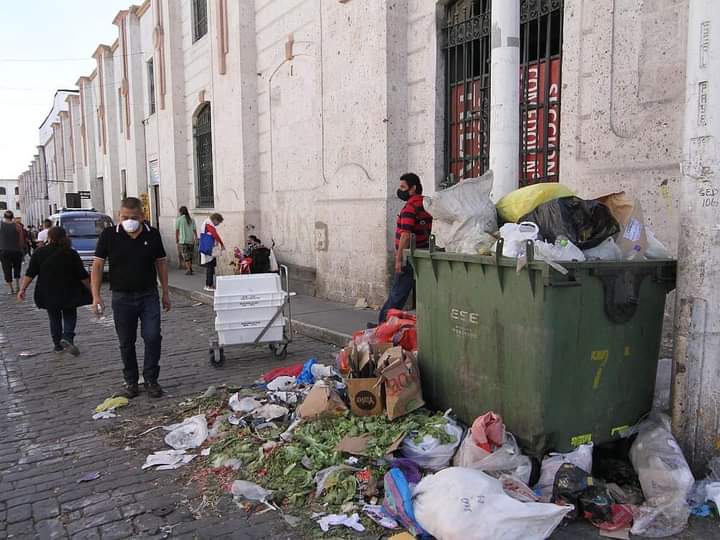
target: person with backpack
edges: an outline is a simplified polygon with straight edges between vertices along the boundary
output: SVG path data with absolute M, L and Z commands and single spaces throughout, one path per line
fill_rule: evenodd
M 17 295 L 18 301 L 24 301 L 27 289 L 33 280 L 37 277 L 33 300 L 38 308 L 47 310 L 50 326 L 50 330 L 55 352 L 68 352 L 76 357 L 80 352 L 74 341 L 78 307 L 92 303 L 89 276 L 78 253 L 73 249 L 65 230 L 61 227 L 51 227 L 48 232 L 48 243 L 37 249 L 31 258 L 24 278 Z
M 22 231 L 14 220 L 14 215 L 12 211 L 8 210 L 3 213 L 3 219 L 0 223 L 0 262 L 8 289 L 8 294 L 12 295 L 16 294 L 20 287 L 20 282 L 24 248 Z
M 186 269 L 186 275 L 193 275 L 193 269 L 192 264 L 194 253 L 194 247 L 197 235 L 196 225 L 189 212 L 186 206 L 179 207 L 179 215 L 176 221 L 176 242 L 179 247 L 179 252 L 181 257 L 181 261 Z
M 206 283 L 204 290 L 210 292 L 214 292 L 215 288 L 214 280 L 217 263 L 217 254 L 225 249 L 222 239 L 218 233 L 217 228 L 224 220 L 223 216 L 218 213 L 212 213 L 203 223 L 201 227 L 200 247 L 201 259 L 201 266 L 206 267 Z

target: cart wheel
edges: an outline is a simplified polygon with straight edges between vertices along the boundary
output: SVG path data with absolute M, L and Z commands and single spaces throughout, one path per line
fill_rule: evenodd
M 287 343 L 283 344 L 270 344 L 269 346 L 271 351 L 276 359 L 281 360 L 287 357 Z
M 209 356 L 210 364 L 214 367 L 219 367 L 223 365 L 225 361 L 224 351 L 222 347 L 212 347 L 209 352 Z

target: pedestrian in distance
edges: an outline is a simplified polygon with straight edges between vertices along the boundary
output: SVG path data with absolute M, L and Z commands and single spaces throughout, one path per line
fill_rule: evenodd
M 38 308 L 47 310 L 50 326 L 50 330 L 55 352 L 68 352 L 76 357 L 81 352 L 75 344 L 75 330 L 77 322 L 77 308 L 84 305 L 89 305 L 92 301 L 89 276 L 78 253 L 72 248 L 70 240 L 62 227 L 52 227 L 48 232 L 48 243 L 36 251 L 31 258 L 17 297 L 19 301 L 24 301 L 27 289 L 33 280 L 37 278 L 34 293 L 34 301 Z
M 142 203 L 139 198 L 129 197 L 121 201 L 117 226 L 104 229 L 98 240 L 91 272 L 91 279 L 94 311 L 99 318 L 105 309 L 101 291 L 105 260 L 109 260 L 109 278 L 112 295 L 112 309 L 122 362 L 125 385 L 122 395 L 128 398 L 133 398 L 139 395 L 139 374 L 136 350 L 137 329 L 139 321 L 144 345 L 143 376 L 145 387 L 150 397 L 159 398 L 163 393 L 158 381 L 160 369 L 161 345 L 161 303 L 166 312 L 171 308 L 169 293 L 167 257 L 159 231 L 145 223 Z M 157 283 L 159 279 L 163 296 L 158 295 Z
M 25 256 L 30 254 L 31 250 L 30 236 L 28 231 L 25 227 L 20 217 L 16 217 L 14 222 L 18 225 L 21 236 L 21 244 L 23 256 L 23 261 Z
M 201 237 L 201 266 L 206 267 L 206 283 L 204 290 L 210 292 L 215 291 L 215 285 L 214 281 L 217 262 L 217 257 L 225 248 L 223 241 L 216 229 L 224 220 L 223 216 L 218 213 L 212 213 L 203 223 L 201 229 L 201 233 L 207 239 L 211 237 L 212 241 L 207 240 L 205 243 Z
M 23 259 L 23 253 L 22 232 L 19 226 L 14 220 L 14 215 L 12 211 L 8 210 L 3 213 L 3 219 L 0 225 L 0 264 L 2 268 L 9 295 L 13 295 L 17 293 L 20 287 L 21 272 Z
M 422 192 L 423 188 L 419 177 L 413 173 L 405 173 L 400 178 L 399 187 L 397 191 L 397 197 L 405 203 L 397 218 L 395 237 L 394 279 L 390 294 L 379 315 L 379 324 L 385 322 L 389 310 L 403 308 L 415 286 L 415 281 L 412 268 L 404 260 L 404 251 L 410 247 L 412 236 L 416 237 L 416 247 L 420 249 L 428 249 L 433 217 L 424 209 Z
M 186 206 L 179 207 L 179 215 L 176 221 L 175 233 L 178 250 L 182 262 L 186 270 L 185 275 L 193 275 L 193 268 L 192 264 L 194 253 L 194 248 L 197 235 L 196 225 L 194 220 L 191 216 Z
M 49 229 L 52 227 L 52 221 L 46 218 L 43 222 L 43 228 L 38 234 L 37 238 L 37 242 L 39 247 L 47 243 Z

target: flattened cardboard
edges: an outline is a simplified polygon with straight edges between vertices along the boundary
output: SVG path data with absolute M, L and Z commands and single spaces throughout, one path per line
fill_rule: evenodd
M 365 434 L 360 436 L 346 436 L 336 445 L 335 450 L 337 451 L 360 456 L 365 456 L 370 439 L 370 434 Z M 398 450 L 406 434 L 403 433 L 389 446 L 385 453 L 389 454 Z
M 310 391 L 303 402 L 297 407 L 296 412 L 298 416 L 304 420 L 315 419 L 326 416 L 330 416 L 347 411 L 347 407 L 336 392 L 321 381 L 316 383 Z
M 383 396 L 382 378 L 350 378 L 346 380 L 351 410 L 352 414 L 356 416 L 377 416 L 382 414 L 385 408 Z

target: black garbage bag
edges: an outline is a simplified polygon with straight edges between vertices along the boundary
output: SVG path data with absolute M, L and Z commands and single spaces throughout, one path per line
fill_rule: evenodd
M 582 250 L 593 248 L 620 231 L 620 226 L 606 205 L 592 200 L 584 200 L 577 197 L 563 197 L 544 203 L 531 212 L 521 218 L 520 222 L 528 221 L 536 223 L 539 228 L 541 237 L 549 243 L 554 243 L 558 236 L 564 236 Z
M 559 504 L 573 504 L 574 510 L 566 515 L 568 519 L 576 519 L 582 515 L 582 508 L 580 502 L 580 498 L 589 486 L 593 484 L 593 479 L 588 472 L 570 463 L 564 463 L 559 469 L 556 474 L 553 487 L 552 502 Z
M 615 502 L 602 481 L 586 488 L 579 497 L 579 503 L 584 517 L 594 524 L 599 524 L 613 521 L 613 511 L 612 506 Z

